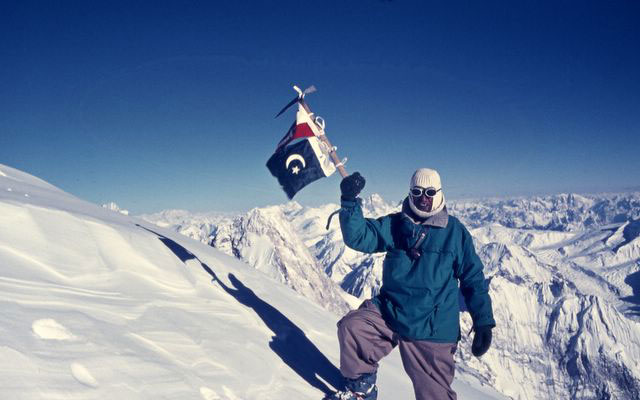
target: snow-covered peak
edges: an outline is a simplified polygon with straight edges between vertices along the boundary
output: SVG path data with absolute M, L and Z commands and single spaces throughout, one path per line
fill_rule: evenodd
M 298 212 L 304 208 L 300 205 L 300 204 L 295 201 L 290 201 L 280 206 L 278 206 L 282 211 L 282 212 L 286 214 L 290 214 Z
M 116 212 L 118 212 L 125 215 L 129 215 L 129 211 L 124 209 L 122 209 L 114 202 L 108 202 L 110 203 L 103 204 L 102 207 L 109 210 Z
M 224 252 L 244 260 L 253 267 L 264 272 L 273 278 L 289 286 L 300 293 L 339 315 L 345 313 L 349 308 L 339 288 L 326 276 L 316 260 L 287 219 L 286 213 L 292 211 L 287 207 L 272 206 L 263 208 L 254 208 L 246 214 L 222 224 L 217 225 L 210 244 Z
M 204 243 L 210 242 L 217 225 L 229 220 L 233 217 L 228 214 L 215 212 L 195 213 L 186 210 L 172 209 L 150 214 L 141 215 L 138 217 L 156 225 L 176 231 L 186 236 Z
M 363 198 L 363 203 L 362 205 L 364 214 L 371 217 L 376 217 L 400 211 L 401 202 L 399 205 L 398 203 L 394 204 L 386 202 L 379 194 L 375 193 L 370 195 Z

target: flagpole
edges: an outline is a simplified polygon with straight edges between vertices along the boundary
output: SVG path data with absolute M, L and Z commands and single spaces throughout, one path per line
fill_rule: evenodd
M 348 174 L 345 168 L 343 162 L 339 158 L 336 151 L 326 135 L 324 131 L 324 127 L 318 125 L 318 124 L 312 117 L 312 121 L 320 131 L 322 134 L 318 136 L 321 141 L 327 145 L 330 150 L 329 155 L 333 163 L 342 177 L 344 178 L 348 176 Z M 300 98 L 299 101 L 302 106 L 308 114 L 312 114 L 311 110 L 303 98 Z

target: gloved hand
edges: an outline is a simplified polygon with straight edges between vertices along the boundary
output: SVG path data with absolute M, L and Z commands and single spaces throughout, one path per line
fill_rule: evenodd
M 492 339 L 492 326 L 481 326 L 475 328 L 475 333 L 472 345 L 472 354 L 477 357 L 479 357 L 486 353 L 490 347 Z
M 358 195 L 365 186 L 365 179 L 361 176 L 359 172 L 354 172 L 353 174 L 346 177 L 342 180 L 340 184 L 341 194 L 341 199 L 353 201 Z

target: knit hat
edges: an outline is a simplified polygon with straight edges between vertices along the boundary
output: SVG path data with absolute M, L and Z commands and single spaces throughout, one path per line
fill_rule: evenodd
M 412 211 L 418 216 L 422 218 L 427 218 L 441 212 L 445 205 L 445 199 L 443 194 L 440 176 L 436 170 L 425 168 L 421 168 L 416 170 L 411 179 L 410 184 L 410 190 L 416 186 L 423 188 L 433 187 L 437 190 L 440 189 L 433 198 L 433 203 L 432 210 L 429 212 L 422 211 L 417 208 L 413 202 L 409 194 L 409 205 Z

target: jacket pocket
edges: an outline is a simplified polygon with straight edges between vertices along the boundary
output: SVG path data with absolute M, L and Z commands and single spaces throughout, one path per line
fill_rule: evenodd
M 416 282 L 416 286 L 428 288 L 435 294 L 441 289 L 448 284 L 451 279 L 454 279 L 454 258 L 452 253 L 428 250 L 424 250 L 412 271 L 411 280 Z
M 410 284 L 409 280 L 412 267 L 412 261 L 403 250 L 393 249 L 395 250 L 388 251 L 383 263 L 383 285 L 390 289 L 397 288 L 401 288 Z

